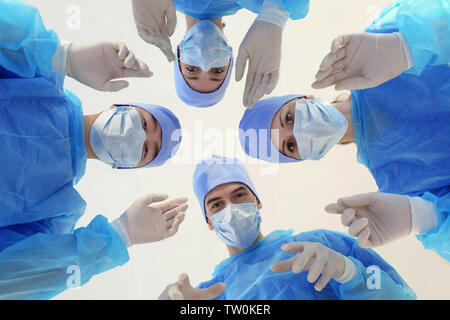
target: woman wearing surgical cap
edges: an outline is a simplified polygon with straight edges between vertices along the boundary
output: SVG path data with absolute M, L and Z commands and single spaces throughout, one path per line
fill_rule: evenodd
M 36 9 L 20 1 L 0 2 L 0 35 L 0 68 L 0 164 L 1 168 L 0 192 L 0 299 L 48 299 L 70 287 L 67 281 L 71 274 L 79 277 L 74 286 L 84 285 L 93 276 L 125 263 L 129 260 L 127 248 L 135 244 L 157 241 L 174 234 L 182 221 L 187 207 L 184 197 L 149 207 L 151 203 L 167 200 L 165 195 L 151 194 L 139 199 L 118 219 L 110 223 L 103 215 L 96 216 L 87 227 L 74 229 L 78 220 L 84 213 L 86 204 L 74 186 L 84 174 L 87 159 L 97 159 L 113 167 L 122 168 L 142 168 L 161 165 L 175 153 L 181 140 L 179 121 L 171 111 L 160 106 L 135 103 L 116 105 L 98 114 L 83 115 L 80 99 L 63 87 L 64 76 L 54 70 L 54 62 L 60 46 L 56 33 L 46 30 Z M 87 69 L 81 76 L 85 82 L 91 84 L 101 79 L 101 73 L 90 74 Z M 73 67 L 73 52 L 69 49 L 66 65 Z M 100 65 L 106 61 L 98 60 Z
M 448 52 L 450 12 L 447 5 L 440 1 L 418 2 L 416 6 L 404 6 L 398 0 L 386 9 L 367 31 L 376 34 L 389 34 L 410 29 L 421 24 L 420 16 L 427 16 L 443 41 L 428 47 L 428 56 L 436 56 L 418 70 L 406 72 L 379 86 L 369 89 L 352 91 L 348 97 L 332 103 L 328 103 L 310 96 L 298 95 L 275 97 L 258 102 L 252 110 L 247 110 L 240 123 L 241 144 L 248 155 L 268 161 L 281 162 L 298 162 L 304 160 L 320 160 L 336 144 L 356 143 L 357 149 L 357 160 L 370 170 L 380 191 L 342 199 L 326 208 L 331 213 L 342 214 L 342 224 L 349 227 L 349 233 L 357 238 L 362 247 L 376 247 L 414 233 L 427 249 L 433 250 L 450 262 L 450 108 L 450 74 L 449 57 L 439 53 Z M 258 131 L 265 132 L 276 129 L 270 134 L 254 134 Z M 426 46 L 433 42 L 425 42 L 421 45 Z M 428 9 L 416 11 L 424 6 Z
M 148 1 L 144 0 L 133 0 L 134 15 L 139 35 L 146 41 L 159 47 L 166 56 L 169 61 L 175 60 L 174 69 L 176 92 L 180 99 L 188 105 L 201 108 L 216 105 L 223 97 L 231 77 L 233 62 L 232 50 L 223 32 L 222 17 L 234 14 L 244 7 L 258 15 L 241 44 L 236 62 L 236 80 L 241 81 L 248 59 L 249 63 L 243 101 L 245 107 L 252 107 L 260 98 L 274 89 L 278 81 L 280 64 L 282 31 L 288 19 L 301 19 L 307 15 L 309 8 L 309 0 L 159 0 Z M 173 34 L 176 24 L 176 10 L 186 15 L 187 29 L 185 36 L 173 53 L 169 37 Z

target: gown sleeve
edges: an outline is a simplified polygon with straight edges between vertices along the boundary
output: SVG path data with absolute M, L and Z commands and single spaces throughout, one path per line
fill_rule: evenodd
M 417 239 L 422 242 L 425 248 L 436 252 L 448 261 L 450 261 L 450 192 L 441 196 L 434 195 L 433 193 L 427 192 L 421 197 L 425 200 L 432 202 L 438 216 L 438 227 L 426 234 L 416 235 Z
M 403 0 L 400 1 L 396 19 L 398 27 L 403 36 L 407 39 L 412 59 L 414 63 L 414 67 L 406 72 L 419 75 L 423 72 L 426 67 L 446 64 L 450 62 L 450 5 L 448 0 Z
M 356 275 L 352 280 L 342 284 L 332 279 L 328 284 L 332 287 L 337 296 L 341 300 L 406 300 L 417 299 L 416 295 L 413 291 L 394 269 L 373 250 L 359 247 L 356 240 L 345 235 L 335 232 L 327 232 L 322 236 L 324 245 L 348 257 L 354 264 L 357 270 Z
M 42 228 L 48 228 L 48 225 L 36 225 L 33 230 L 26 228 L 11 230 L 0 232 L 0 242 L 8 241 L 7 245 L 0 243 L 4 248 L 0 253 L 0 299 L 49 299 L 69 288 L 81 286 L 88 282 L 92 276 L 124 264 L 129 260 L 128 252 L 125 245 L 118 234 L 110 225 L 105 217 L 98 215 L 90 223 L 87 227 L 78 228 L 71 234 L 54 234 L 45 232 Z
M 46 29 L 41 18 L 39 11 L 34 7 L 20 0 L 4 0 L 0 2 L 0 66 L 16 74 L 21 77 L 34 77 L 38 76 L 48 77 L 52 72 L 52 59 L 59 44 L 59 40 L 57 35 L 54 31 Z
M 290 19 L 295 20 L 301 19 L 307 16 L 309 9 L 309 0 L 268 0 L 272 2 L 282 3 L 285 8 L 288 11 Z M 247 9 L 255 13 L 259 13 L 261 9 L 264 2 L 263 0 L 236 0 L 237 4 L 238 4 L 242 7 Z

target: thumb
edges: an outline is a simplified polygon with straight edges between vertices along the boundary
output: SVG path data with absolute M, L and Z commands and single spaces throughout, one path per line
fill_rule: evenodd
M 108 81 L 104 83 L 103 90 L 109 92 L 116 92 L 128 87 L 129 85 L 129 83 L 127 81 L 123 80 L 119 80 L 117 81 Z
M 177 22 L 176 12 L 175 7 L 173 2 L 171 2 L 171 3 L 169 6 L 166 10 L 166 19 L 167 23 L 166 28 L 168 36 L 172 36 L 175 30 Z
M 236 68 L 235 79 L 236 81 L 240 81 L 242 78 L 244 74 L 245 68 L 249 57 L 245 49 L 240 49 L 238 55 L 236 62 Z
M 357 208 L 369 206 L 372 202 L 373 198 L 372 194 L 368 193 L 369 194 L 362 194 L 344 198 L 339 199 L 338 202 L 339 205 L 349 208 Z
M 199 300 L 210 300 L 215 298 L 222 294 L 226 289 L 226 284 L 224 283 L 217 283 L 205 289 L 198 289 L 197 298 Z

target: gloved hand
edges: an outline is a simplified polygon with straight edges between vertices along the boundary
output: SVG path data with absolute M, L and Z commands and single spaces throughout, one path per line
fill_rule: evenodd
M 133 13 L 139 36 L 145 41 L 158 47 L 164 54 L 167 58 L 169 62 L 173 61 L 175 58 L 170 41 L 169 37 L 173 35 L 177 22 L 175 7 L 173 0 L 133 0 Z
M 348 227 L 348 233 L 352 236 L 357 237 L 359 246 L 363 248 L 371 248 L 380 246 L 410 234 L 412 226 L 412 218 L 410 204 L 408 196 L 375 192 L 373 193 L 362 194 L 346 198 L 339 199 L 337 203 L 330 204 L 326 206 L 325 210 L 330 213 L 337 214 L 341 214 L 341 221 L 343 225 Z
M 86 45 L 71 44 L 67 53 L 66 74 L 80 82 L 92 88 L 103 91 L 118 91 L 129 86 L 128 82 L 124 80 L 110 81 L 114 79 L 129 77 L 151 77 L 152 73 L 146 64 L 140 60 L 136 59 L 134 53 L 128 50 L 127 46 L 123 43 L 103 42 Z
M 271 267 L 272 271 L 277 273 L 286 272 L 292 269 L 293 273 L 299 273 L 304 270 L 309 270 L 307 280 L 311 283 L 315 282 L 321 274 L 322 275 L 315 285 L 315 290 L 320 291 L 325 287 L 332 278 L 339 278 L 344 274 L 346 263 L 343 255 L 317 242 L 293 242 L 282 245 L 282 249 L 287 252 L 298 252 L 297 255 L 289 259 L 275 263 Z
M 255 20 L 240 45 L 236 65 L 236 71 L 235 78 L 237 82 L 242 79 L 248 59 L 249 63 L 243 99 L 243 104 L 248 108 L 252 108 L 256 102 L 266 94 L 270 94 L 278 83 L 281 54 L 282 28 L 278 25 L 263 21 Z
M 154 242 L 159 241 L 165 238 L 173 236 L 178 230 L 179 226 L 184 219 L 186 210 L 188 206 L 187 202 L 188 198 L 178 198 L 155 205 L 149 206 L 156 202 L 160 202 L 166 200 L 169 196 L 162 194 L 149 194 L 135 201 L 133 205 L 124 213 L 120 216 L 120 221 L 126 231 L 131 244 L 136 244 Z
M 323 60 L 320 66 L 319 71 L 315 76 L 316 80 L 312 85 L 313 88 L 318 89 L 334 85 L 336 90 L 356 90 L 370 88 L 378 86 L 389 80 L 394 78 L 412 67 L 412 61 L 408 50 L 400 33 L 384 34 L 360 33 L 340 36 L 333 41 L 331 51 Z
M 184 273 L 179 276 L 178 282 L 168 285 L 161 295 L 159 296 L 158 300 L 209 300 L 215 298 L 221 294 L 225 291 L 226 287 L 225 283 L 217 283 L 208 288 L 202 289 L 193 288 L 191 285 L 187 274 Z

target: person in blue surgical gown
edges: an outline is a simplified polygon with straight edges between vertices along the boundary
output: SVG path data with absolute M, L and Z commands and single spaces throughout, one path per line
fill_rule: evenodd
M 363 34 L 338 37 L 336 51 L 325 57 L 315 86 L 322 87 L 334 84 L 339 88 L 358 87 L 371 87 L 366 89 L 354 90 L 347 97 L 328 103 L 314 97 L 300 94 L 271 98 L 259 101 L 253 109 L 245 112 L 240 123 L 241 144 L 247 155 L 273 162 L 297 162 L 310 159 L 319 160 L 336 144 L 356 143 L 357 149 L 357 160 L 369 169 L 377 184 L 379 192 L 341 199 L 325 208 L 331 213 L 341 214 L 342 222 L 363 247 L 376 247 L 414 233 L 427 249 L 433 250 L 450 262 L 450 65 L 450 10 L 447 1 L 393 1 Z M 372 56 L 363 47 L 371 44 L 374 36 L 379 45 L 374 64 L 384 60 L 381 49 L 384 39 L 378 37 L 387 36 L 392 45 L 386 47 L 392 54 L 388 56 L 402 64 L 393 68 L 385 67 L 371 68 Z M 251 136 L 252 131 L 269 131 L 273 133 Z M 344 56 L 350 53 L 355 59 L 347 61 Z M 367 68 L 361 69 L 357 67 L 362 61 Z M 342 59 L 334 63 L 329 63 L 338 56 Z M 397 56 L 399 47 L 402 53 Z
M 213 106 L 223 98 L 231 77 L 233 62 L 232 50 L 225 36 L 223 29 L 222 17 L 234 14 L 243 8 L 258 14 L 242 42 L 237 57 L 235 78 L 239 82 L 242 78 L 248 60 L 248 68 L 243 100 L 244 105 L 251 108 L 259 99 L 273 90 L 278 82 L 281 53 L 282 30 L 289 18 L 295 20 L 305 18 L 309 9 L 309 0 L 291 1 L 287 0 L 133 0 L 133 10 L 138 32 L 142 39 L 160 48 L 170 62 L 175 60 L 174 71 L 176 92 L 180 99 L 188 105 L 201 108 Z M 187 30 L 182 41 L 173 52 L 169 37 L 173 34 L 176 26 L 176 10 L 186 15 Z
M 316 230 L 294 234 L 292 230 L 276 230 L 265 236 L 261 232 L 263 200 L 259 197 L 244 165 L 237 159 L 214 156 L 199 163 L 196 168 L 193 179 L 194 190 L 198 199 L 205 223 L 210 230 L 214 230 L 219 238 L 226 246 L 230 256 L 214 268 L 213 279 L 200 283 L 196 289 L 192 287 L 186 274 L 182 274 L 177 282 L 168 286 L 159 299 L 230 299 L 234 300 L 261 299 L 334 299 L 416 299 L 416 295 L 394 269 L 371 249 L 360 248 L 355 240 L 344 234 L 327 230 Z M 378 283 L 372 283 L 374 270 L 376 270 Z
M 157 241 L 175 234 L 187 208 L 186 199 L 180 198 L 165 202 L 167 195 L 151 194 L 138 199 L 122 216 L 110 223 L 103 215 L 96 216 L 87 227 L 73 229 L 87 205 L 73 185 L 84 175 L 87 159 L 95 159 L 117 168 L 160 166 L 176 152 L 181 139 L 180 134 L 171 135 L 180 129 L 179 122 L 175 115 L 166 108 L 149 104 L 117 104 L 98 114 L 84 115 L 80 100 L 71 92 L 64 89 L 64 72 L 92 88 L 108 91 L 120 90 L 128 84 L 124 81 L 110 81 L 116 78 L 149 75 L 147 67 L 132 54 L 123 44 L 103 43 L 84 46 L 60 43 L 57 34 L 45 28 L 37 9 L 21 1 L 0 1 L 0 140 L 2 144 L 0 154 L 0 299 L 49 299 L 71 286 L 68 280 L 73 271 L 79 276 L 76 285 L 84 285 L 92 276 L 128 262 L 127 248 L 135 244 Z

